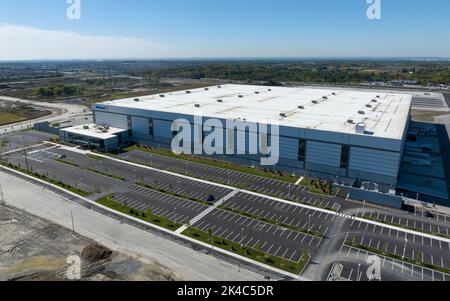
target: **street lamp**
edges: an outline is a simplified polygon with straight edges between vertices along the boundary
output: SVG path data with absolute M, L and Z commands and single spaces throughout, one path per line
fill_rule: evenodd
M 173 224 L 175 228 L 176 222 L 176 209 L 178 208 L 174 207 L 173 212 Z
M 241 248 L 243 248 L 243 242 L 244 232 L 244 228 L 242 228 L 241 231 Z
M 361 264 L 358 264 L 358 270 L 357 277 L 357 281 L 360 281 L 361 279 L 360 274 L 360 270 Z
M 311 219 L 312 215 L 309 215 L 308 220 L 308 231 L 311 231 Z
M 405 241 L 404 252 L 403 253 L 402 260 L 404 260 L 406 253 L 406 251 L 408 239 L 405 237 Z

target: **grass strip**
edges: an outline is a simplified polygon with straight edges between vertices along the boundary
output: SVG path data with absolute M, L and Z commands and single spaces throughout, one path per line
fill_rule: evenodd
M 123 213 L 128 215 L 150 223 L 164 228 L 173 231 L 175 231 L 183 225 L 178 223 L 174 223 L 174 221 L 161 216 L 157 216 L 151 213 L 151 209 L 146 212 L 141 211 L 128 206 L 123 205 L 111 199 L 114 196 L 110 195 L 102 198 L 96 201 L 97 203 L 119 212 Z
M 259 245 L 256 249 L 243 246 L 242 248 L 240 244 L 215 236 L 210 233 L 205 232 L 192 227 L 190 227 L 182 233 L 184 235 L 214 246 L 234 253 L 261 263 L 266 264 L 275 268 L 289 272 L 298 275 L 302 274 L 311 257 L 307 252 L 303 252 L 299 262 L 295 262 L 279 257 L 268 254 L 261 250 Z
M 79 165 L 73 162 L 66 161 L 61 159 L 53 159 L 56 161 L 60 163 L 74 167 L 79 167 Z
M 443 267 L 438 266 L 427 263 L 424 263 L 423 261 L 411 259 L 411 258 L 404 257 L 394 254 L 387 252 L 372 247 L 366 246 L 368 245 L 359 244 L 353 241 L 348 240 L 344 243 L 348 246 L 367 251 L 368 252 L 376 254 L 393 259 L 410 264 L 426 268 L 443 273 L 448 274 L 450 274 L 450 270 Z
M 158 155 L 174 158 L 180 160 L 188 161 L 228 170 L 249 174 L 266 178 L 278 180 L 289 183 L 296 183 L 298 179 L 297 177 L 277 174 L 272 172 L 266 171 L 256 168 L 248 167 L 235 164 L 202 157 L 186 155 L 177 155 L 170 151 L 160 149 L 141 147 L 135 145 L 125 149 L 126 152 L 135 151 L 141 151 Z
M 112 178 L 117 180 L 124 181 L 125 181 L 125 178 L 120 176 L 111 174 L 106 172 L 98 171 L 97 169 L 93 168 L 88 168 L 87 170 L 94 173 L 104 176 Z
M 5 161 L 0 161 L 0 164 L 7 167 L 36 178 L 58 186 L 64 189 L 84 197 L 86 197 L 92 194 L 91 192 L 88 192 L 57 180 L 50 178 L 45 175 L 42 175 L 36 172 L 24 169 L 18 166 L 8 163 L 3 162 Z
M 180 198 L 190 201 L 196 202 L 207 206 L 210 206 L 213 205 L 205 201 L 198 199 L 185 195 L 184 195 L 170 191 L 160 188 L 144 183 L 140 182 L 135 183 L 135 184 L 144 188 L 169 195 Z
M 374 218 L 369 217 L 360 215 L 359 217 L 364 219 L 392 226 L 408 230 L 410 230 L 422 233 L 440 237 L 448 239 L 450 239 L 450 235 L 448 235 L 441 233 L 429 231 L 427 231 L 424 229 L 416 228 L 399 224 L 392 223 L 388 221 L 381 220 Z
M 233 209 L 224 205 L 222 205 L 217 208 L 239 215 L 253 219 L 273 225 L 279 227 L 283 228 L 302 233 L 304 234 L 321 238 L 323 237 L 323 234 L 318 232 L 308 230 L 303 228 L 285 224 L 280 222 L 262 217 L 261 216 L 255 215 L 245 212 Z

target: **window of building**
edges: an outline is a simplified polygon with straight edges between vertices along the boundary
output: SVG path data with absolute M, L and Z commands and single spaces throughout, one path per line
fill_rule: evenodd
M 344 169 L 346 169 L 348 168 L 350 153 L 350 147 L 347 145 L 343 145 L 342 148 L 341 154 L 340 167 Z
M 305 139 L 300 139 L 299 141 L 299 145 L 298 160 L 303 162 L 306 161 L 306 146 L 307 144 Z

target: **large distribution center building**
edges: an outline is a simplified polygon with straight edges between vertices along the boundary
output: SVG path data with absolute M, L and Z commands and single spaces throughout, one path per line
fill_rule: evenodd
M 395 188 L 402 159 L 402 155 L 408 132 L 412 99 L 411 95 L 345 90 L 336 90 L 238 85 L 225 85 L 121 100 L 110 101 L 93 106 L 95 124 L 104 130 L 113 129 L 121 135 L 120 139 L 113 140 L 170 148 L 174 135 L 172 124 L 175 120 L 185 119 L 194 124 L 194 116 L 201 116 L 203 120 L 212 118 L 220 120 L 224 126 L 227 120 L 235 121 L 240 120 L 249 124 L 273 120 L 279 125 L 280 160 L 277 165 L 269 168 L 298 175 L 318 177 L 339 182 L 348 185 L 358 180 L 376 183 L 380 190 L 387 192 Z M 258 156 L 242 155 L 234 154 L 224 159 L 256 166 L 260 163 Z M 66 129 L 72 136 L 80 140 L 83 130 Z M 101 139 L 102 135 L 93 136 L 97 139 Z M 107 134 L 109 142 L 112 136 Z

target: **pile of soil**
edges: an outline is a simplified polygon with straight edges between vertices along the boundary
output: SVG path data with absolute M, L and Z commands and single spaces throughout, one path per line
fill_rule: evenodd
M 81 257 L 83 261 L 90 263 L 92 263 L 108 259 L 113 255 L 113 251 L 105 247 L 98 244 L 91 244 L 83 249 L 81 253 Z

